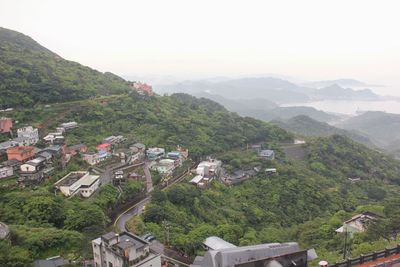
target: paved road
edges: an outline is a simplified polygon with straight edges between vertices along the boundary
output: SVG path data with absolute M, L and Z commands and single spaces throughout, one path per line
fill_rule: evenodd
M 124 231 L 128 231 L 125 226 L 128 221 L 133 217 L 137 215 L 140 215 L 143 211 L 143 207 L 149 202 L 151 198 L 149 197 L 148 197 L 131 207 L 125 211 L 115 220 L 114 227 L 117 231 L 121 232 Z

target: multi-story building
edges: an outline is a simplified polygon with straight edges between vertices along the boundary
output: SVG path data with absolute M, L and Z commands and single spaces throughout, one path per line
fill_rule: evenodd
M 17 131 L 18 138 L 22 140 L 23 140 L 25 146 L 33 145 L 36 144 L 39 140 L 39 136 L 38 129 L 31 126 L 29 126 L 27 127 L 19 128 Z
M 12 123 L 12 119 L 11 118 L 1 117 L 0 120 L 0 133 L 10 133 L 13 125 Z
M 35 153 L 34 151 L 34 147 L 30 146 L 19 146 L 15 147 L 12 147 L 7 149 L 7 152 L 8 160 L 13 160 L 13 159 L 23 162 L 30 159 L 34 157 Z
M 93 254 L 94 258 L 94 266 L 97 267 L 161 267 L 161 259 L 160 255 L 150 250 L 149 243 L 135 235 L 127 232 L 123 232 L 119 234 L 112 232 L 110 232 L 92 241 Z
M 37 184 L 41 182 L 43 180 L 44 176 L 43 170 L 45 166 L 46 159 L 41 157 L 38 157 L 29 161 L 28 161 L 20 166 L 20 169 L 18 183 L 26 185 Z
M 14 171 L 12 167 L 10 166 L 4 166 L 0 165 L 0 179 L 2 178 L 6 178 L 12 176 L 14 173 Z
M 78 123 L 73 121 L 69 122 L 60 124 L 60 127 L 58 128 L 65 128 L 63 129 L 67 130 L 71 129 L 76 128 L 78 127 Z

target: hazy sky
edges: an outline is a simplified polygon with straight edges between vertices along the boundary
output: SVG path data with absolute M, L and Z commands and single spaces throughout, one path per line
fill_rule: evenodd
M 345 78 L 355 78 L 371 83 L 388 85 L 379 92 L 400 95 L 400 15 L 400 1 L 337 0 L 333 1 L 315 0 L 270 1 L 198 0 L 143 0 L 139 1 L 63 0 L 0 0 L 0 26 L 23 32 L 63 57 L 103 71 L 111 71 L 120 75 L 171 75 L 183 78 L 191 78 L 205 76 L 220 76 L 251 75 L 267 73 L 277 73 L 311 80 Z

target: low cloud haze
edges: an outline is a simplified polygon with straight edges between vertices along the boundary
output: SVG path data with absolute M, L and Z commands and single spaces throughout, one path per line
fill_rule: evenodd
M 371 84 L 385 84 L 385 87 L 373 88 L 377 92 L 383 94 L 400 95 L 400 79 L 397 74 L 400 67 L 400 37 L 397 33 L 400 22 L 398 1 L 213 1 L 209 0 L 201 1 L 174 0 L 168 1 L 65 1 L 29 1 L 1 0 L 0 5 L 0 26 L 23 32 L 64 57 L 104 71 L 111 71 L 120 75 L 133 75 L 172 76 L 178 79 L 188 79 L 217 76 L 227 76 L 234 77 L 267 73 L 277 73 L 305 80 L 321 80 L 343 78 L 353 78 Z

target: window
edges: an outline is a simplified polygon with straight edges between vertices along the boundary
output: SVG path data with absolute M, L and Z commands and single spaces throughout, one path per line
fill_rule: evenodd
M 109 261 L 108 267 L 113 267 L 113 264 L 110 262 Z

